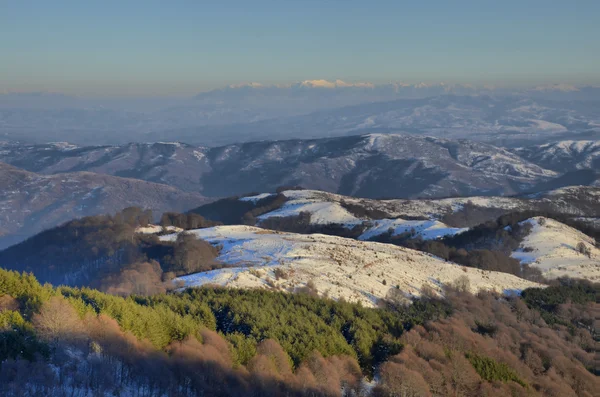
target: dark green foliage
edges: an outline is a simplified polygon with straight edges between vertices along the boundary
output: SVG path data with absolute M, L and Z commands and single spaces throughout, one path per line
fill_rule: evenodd
M 465 203 L 460 210 L 445 215 L 439 220 L 448 225 L 454 227 L 473 227 L 484 223 L 492 219 L 495 219 L 502 215 L 506 214 L 507 210 L 498 208 L 490 208 L 478 206 L 469 201 L 470 202 Z
M 242 200 L 237 196 L 225 198 L 202 206 L 188 212 L 198 214 L 210 220 L 220 222 L 227 225 L 240 224 L 255 225 L 257 221 L 256 217 L 279 208 L 289 199 L 279 191 L 278 193 L 256 201 Z
M 162 215 L 159 225 L 164 227 L 171 226 L 178 227 L 186 230 L 204 228 L 222 225 L 222 223 L 205 219 L 205 218 L 198 214 L 194 213 L 190 213 L 184 214 L 171 212 L 167 212 Z
M 297 185 L 283 185 L 285 186 L 280 186 L 276 189 L 276 193 L 282 193 L 285 191 L 298 191 L 305 190 L 305 188 L 301 186 Z
M 568 303 L 578 304 L 595 303 L 600 303 L 600 284 L 595 284 L 584 281 L 575 281 L 567 279 L 560 279 L 556 281 L 558 285 L 550 286 L 546 288 L 533 288 L 522 291 L 522 298 L 529 307 L 540 312 L 541 316 L 549 325 L 558 324 L 566 325 L 571 327 L 585 325 L 574 319 L 563 318 L 558 312 L 559 306 Z
M 473 366 L 481 378 L 489 382 L 497 381 L 508 382 L 512 381 L 517 383 L 524 387 L 528 387 L 527 383 L 522 379 L 518 375 L 514 370 L 504 363 L 500 363 L 490 358 L 474 353 L 467 353 L 466 356 L 469 361 Z
M 37 340 L 31 324 L 25 321 L 19 312 L 11 311 L 0 311 L 0 363 L 8 358 L 15 359 L 22 357 L 27 360 L 32 360 L 38 356 L 46 357 L 49 352 L 48 346 Z
M 9 271 L 0 268 L 0 296 L 7 295 L 17 300 L 19 304 L 21 311 L 28 320 L 33 313 L 37 312 L 43 303 L 56 293 L 49 285 L 42 286 L 32 274 Z
M 259 290 L 235 290 L 216 288 L 189 289 L 179 299 L 203 302 L 209 306 L 215 315 L 217 323 L 217 330 L 227 335 L 233 333 L 243 334 L 256 341 L 272 338 L 278 341 L 296 364 L 302 361 L 315 349 L 325 356 L 347 354 L 357 357 L 363 370 L 371 371 L 373 366 L 399 350 L 400 344 L 397 339 L 404 331 L 424 322 L 449 315 L 452 310 L 446 302 L 436 300 L 418 301 L 401 311 L 366 309 L 360 305 L 317 298 L 304 294 L 275 293 Z M 161 299 L 161 295 L 152 299 Z
M 356 225 L 349 229 L 347 225 L 334 223 L 324 224 L 311 224 L 311 214 L 308 212 L 301 212 L 297 215 L 282 217 L 270 217 L 261 221 L 260 226 L 267 229 L 294 233 L 309 234 L 314 234 L 316 233 L 356 239 L 362 234 L 366 228 L 364 225 Z
M 96 290 L 86 288 L 82 289 L 63 287 L 58 290 L 64 296 L 75 302 L 80 302 L 84 305 L 76 305 L 80 311 L 91 311 L 97 314 L 104 314 L 115 319 L 124 330 L 131 332 L 140 339 L 147 339 L 156 347 L 163 348 L 175 340 L 182 340 L 189 335 L 199 337 L 198 331 L 203 327 L 215 330 L 215 319 L 209 307 L 205 304 L 198 302 L 188 302 L 184 303 L 177 300 L 176 295 L 158 295 L 154 297 L 133 297 L 124 298 L 102 293 Z M 174 310 L 176 306 L 181 310 Z
M 372 208 L 366 207 L 368 206 L 353 203 L 342 200 L 340 203 L 341 206 L 352 214 L 356 217 L 359 218 L 379 219 L 392 218 L 389 214 L 384 211 L 378 209 Z
M 213 202 L 191 210 L 189 212 L 198 214 L 207 219 L 220 222 L 227 225 L 235 224 L 239 224 L 245 213 L 255 208 L 255 204 L 251 201 L 240 201 L 238 196 L 234 196 L 218 200 Z
M 508 253 L 518 248 L 521 241 L 528 234 L 531 229 L 531 224 L 520 224 L 520 222 L 535 216 L 533 212 L 524 212 L 520 213 L 512 213 L 500 216 L 496 221 L 489 221 L 472 228 L 469 230 L 451 237 L 444 239 L 444 243 L 452 247 L 458 248 L 463 248 L 467 250 L 478 249 L 488 249 Z

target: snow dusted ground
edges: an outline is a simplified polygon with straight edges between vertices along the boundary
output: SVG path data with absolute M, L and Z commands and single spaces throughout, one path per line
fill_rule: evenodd
M 219 260 L 233 267 L 180 277 L 175 281 L 183 281 L 186 287 L 213 284 L 237 288 L 267 288 L 292 292 L 312 281 L 320 295 L 361 303 L 366 306 L 375 306 L 379 298 L 384 298 L 391 288 L 398 288 L 406 294 L 418 296 L 423 285 L 427 285 L 440 292 L 443 284 L 452 283 L 462 276 L 466 276 L 470 282 L 470 287 L 473 292 L 480 290 L 495 290 L 501 292 L 520 290 L 539 285 L 508 274 L 463 267 L 417 251 L 391 245 L 317 234 L 309 235 L 276 232 L 249 226 L 220 226 L 189 231 L 198 237 L 222 247 Z M 176 240 L 177 233 L 159 237 L 164 241 Z
M 249 196 L 243 197 L 238 200 L 243 201 L 247 201 L 256 202 L 265 198 L 269 197 L 273 195 L 272 193 L 263 193 L 253 196 Z
M 519 250 L 512 253 L 512 257 L 518 259 L 522 262 L 539 268 L 547 278 L 554 278 L 565 276 L 588 279 L 595 282 L 600 281 L 600 250 L 594 246 L 594 239 L 575 229 L 552 219 L 540 217 L 536 217 L 523 221 L 531 224 L 533 228 L 530 234 L 524 239 Z M 590 257 L 581 253 L 577 250 L 578 243 L 583 243 L 590 251 Z
M 298 215 L 302 212 L 309 212 L 311 215 L 311 223 L 321 225 L 334 223 L 341 224 L 345 224 L 350 227 L 363 222 L 353 215 L 339 204 L 343 196 L 318 191 L 308 190 L 293 190 L 282 193 L 289 199 L 281 208 L 263 215 L 258 219 L 265 219 L 273 217 L 285 217 Z M 341 198 L 338 200 L 331 200 L 331 198 Z
M 313 213 L 317 213 L 313 222 L 328 223 L 340 223 L 349 222 L 360 223 L 359 219 L 355 217 L 340 205 L 341 201 L 387 212 L 391 217 L 422 217 L 435 218 L 445 214 L 458 211 L 467 203 L 482 207 L 509 209 L 521 208 L 527 201 L 516 198 L 504 197 L 467 197 L 440 199 L 405 200 L 401 199 L 387 200 L 362 199 L 314 190 L 295 190 L 293 191 L 284 191 L 283 194 L 289 199 L 281 209 L 262 215 L 263 219 L 268 217 L 297 215 L 301 212 L 307 211 Z
M 359 238 L 359 240 L 368 240 L 372 238 L 388 232 L 390 229 L 393 230 L 392 236 L 414 231 L 415 236 L 420 236 L 425 240 L 438 239 L 450 235 L 454 235 L 468 230 L 468 228 L 453 228 L 441 222 L 433 220 L 422 221 L 418 220 L 387 219 L 372 221 L 373 226 L 366 230 Z
M 149 225 L 145 227 L 137 227 L 136 230 L 137 233 L 146 234 L 155 234 L 163 232 L 175 232 L 177 233 L 183 231 L 183 229 L 175 226 L 168 226 L 164 227 L 157 225 Z
M 311 223 L 316 225 L 333 224 L 342 224 L 350 228 L 362 224 L 373 230 L 366 230 L 364 240 L 388 231 L 389 225 L 398 229 L 397 234 L 407 231 L 402 225 L 408 221 L 397 220 L 398 217 L 407 220 L 420 219 L 427 222 L 411 224 L 408 230 L 413 226 L 418 231 L 432 228 L 440 230 L 430 233 L 421 233 L 424 239 L 438 238 L 445 234 L 457 233 L 463 231 L 440 223 L 434 224 L 426 223 L 431 220 L 440 221 L 444 216 L 474 208 L 493 211 L 498 210 L 505 212 L 535 210 L 551 211 L 578 216 L 583 216 L 590 211 L 588 207 L 593 206 L 596 200 L 600 200 L 600 189 L 591 187 L 574 186 L 517 197 L 477 196 L 440 199 L 429 199 L 407 200 L 402 199 L 380 200 L 358 198 L 314 190 L 292 190 L 282 192 L 289 199 L 279 208 L 260 216 L 259 221 L 274 217 L 296 216 L 303 212 L 311 213 Z M 357 217 L 344 207 L 343 203 L 351 204 L 367 211 L 376 211 L 382 214 L 384 219 L 375 219 L 367 215 Z M 267 197 L 268 193 L 255 196 L 240 199 L 252 201 Z M 375 223 L 372 227 L 365 222 Z
M 258 221 L 276 217 L 296 216 L 303 212 L 311 213 L 311 223 L 316 225 L 335 224 L 341 224 L 351 228 L 357 225 L 365 225 L 366 229 L 359 239 L 367 240 L 387 232 L 392 227 L 394 236 L 415 230 L 416 235 L 420 235 L 424 239 L 435 239 L 462 232 L 465 228 L 454 228 L 434 219 L 444 214 L 458 211 L 468 202 L 478 206 L 511 209 L 520 207 L 521 200 L 516 199 L 493 197 L 478 197 L 436 200 L 376 200 L 360 199 L 314 190 L 295 190 L 282 192 L 289 200 L 280 208 L 260 216 Z M 431 218 L 424 220 L 409 220 L 398 218 L 374 219 L 367 217 L 357 217 L 343 207 L 342 201 L 385 212 L 394 217 L 416 217 Z M 265 193 L 257 196 L 247 197 L 240 199 L 254 201 L 268 196 Z

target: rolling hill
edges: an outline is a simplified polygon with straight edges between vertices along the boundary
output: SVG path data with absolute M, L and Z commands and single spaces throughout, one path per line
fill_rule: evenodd
M 538 285 L 509 274 L 464 267 L 444 261 L 422 252 L 380 243 L 364 242 L 333 236 L 284 233 L 246 226 L 221 226 L 210 228 L 187 231 L 199 238 L 222 247 L 218 260 L 235 267 L 188 275 L 175 279 L 187 286 L 214 284 L 237 288 L 262 288 L 291 291 L 303 288 L 313 289 L 315 293 L 337 299 L 343 299 L 372 307 L 377 305 L 377 301 L 398 290 L 407 296 L 420 296 L 423 286 L 427 286 L 440 293 L 442 285 L 468 279 L 468 289 L 474 292 L 480 290 L 493 290 L 507 293 Z M 159 237 L 165 241 L 175 241 L 177 233 Z

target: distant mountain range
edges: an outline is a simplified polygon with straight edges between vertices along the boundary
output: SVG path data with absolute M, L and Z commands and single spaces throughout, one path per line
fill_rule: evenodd
M 149 141 L 174 140 L 200 144 L 226 144 L 257 140 L 333 137 L 370 133 L 398 133 L 441 137 L 451 139 L 467 139 L 514 147 L 560 140 L 600 139 L 600 101 L 575 101 L 561 102 L 521 96 L 491 96 L 487 95 L 469 96 L 444 95 L 419 99 L 398 99 L 391 101 L 366 103 L 335 109 L 325 109 L 311 114 L 262 120 L 250 123 L 191 127 L 166 131 L 154 131 L 145 136 Z
M 486 144 L 463 140 L 450 140 L 409 135 L 372 134 L 368 135 L 323 139 L 244 143 L 213 148 L 199 147 L 177 143 L 131 144 L 119 146 L 82 147 L 65 144 L 27 145 L 7 143 L 0 145 L 0 161 L 34 172 L 45 174 L 85 171 L 143 180 L 171 185 L 184 191 L 199 192 L 208 197 L 223 197 L 255 191 L 273 191 L 281 185 L 300 185 L 309 188 L 364 197 L 399 197 L 403 198 L 478 195 L 504 195 L 530 191 L 538 184 L 548 182 L 560 176 L 560 172 L 543 168 L 505 149 Z
M 373 132 L 397 132 L 453 138 L 463 138 L 513 146 L 567 139 L 600 139 L 600 88 L 557 85 L 518 90 L 464 85 L 394 83 L 377 85 L 369 83 L 349 83 L 341 81 L 310 80 L 287 85 L 240 84 L 202 93 L 192 98 L 90 99 L 42 93 L 0 95 L 0 139 L 32 142 L 69 141 L 82 145 L 121 144 L 129 142 L 176 141 L 199 145 L 212 146 L 259 140 L 331 137 Z
M 561 142 L 550 145 L 527 147 L 510 150 L 488 144 L 462 140 L 452 140 L 410 135 L 371 134 L 336 138 L 244 143 L 211 148 L 178 143 L 133 143 L 125 145 L 80 147 L 63 143 L 36 145 L 9 143 L 0 144 L 0 161 L 33 172 L 45 174 L 86 171 L 170 185 L 184 191 L 200 193 L 208 197 L 220 197 L 243 194 L 253 191 L 273 191 L 280 186 L 301 185 L 307 188 L 371 198 L 386 197 L 403 198 L 481 195 L 506 195 L 559 188 L 570 185 L 598 185 L 597 142 Z M 563 147 L 572 149 L 557 150 Z

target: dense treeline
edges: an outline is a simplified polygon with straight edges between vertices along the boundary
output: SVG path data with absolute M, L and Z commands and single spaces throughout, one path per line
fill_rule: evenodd
M 257 218 L 261 215 L 275 210 L 279 208 L 288 200 L 279 188 L 277 193 L 258 200 L 241 200 L 239 196 L 224 198 L 189 211 L 189 213 L 197 214 L 207 219 L 229 225 L 244 224 L 254 226 L 257 222 Z M 256 195 L 252 193 L 246 196 Z
M 456 211 L 444 215 L 440 220 L 442 222 L 452 227 L 474 227 L 482 224 L 488 221 L 496 219 L 501 216 L 511 212 L 510 210 L 499 208 L 491 208 L 475 205 L 470 201 L 462 205 L 462 207 Z
M 206 288 L 168 294 L 123 298 L 88 289 L 42 286 L 30 275 L 0 270 L 0 393 L 7 396 L 34 395 L 56 396 L 97 394 L 176 395 L 223 395 L 352 396 L 366 391 L 362 377 L 377 375 L 378 382 L 372 393 L 378 396 L 409 396 L 452 395 L 477 396 L 533 395 L 548 396 L 593 396 L 599 382 L 594 375 L 595 327 L 599 313 L 600 285 L 565 282 L 546 289 L 525 290 L 522 297 L 505 298 L 489 293 L 474 296 L 448 288 L 444 302 L 428 296 L 407 307 L 394 305 L 375 309 L 298 294 Z M 560 317 L 559 322 L 545 322 L 546 315 Z
M 369 219 L 383 219 L 392 217 L 386 212 L 375 208 L 370 208 L 364 205 L 352 203 L 344 200 L 340 200 L 340 205 L 349 212 L 356 217 L 360 219 L 368 218 Z
M 122 294 L 130 293 L 147 294 L 155 292 L 164 292 L 168 284 L 163 283 L 175 276 L 214 269 L 224 266 L 216 261 L 219 248 L 182 232 L 174 242 L 160 241 L 157 235 L 137 233 L 136 227 L 147 226 L 152 220 L 152 213 L 132 206 L 114 215 L 92 216 L 74 220 L 43 232 L 19 244 L 0 252 L 0 260 L 5 268 L 33 272 L 41 281 L 55 284 L 90 286 L 104 290 Z M 195 214 L 181 214 L 165 213 L 162 220 L 163 226 L 174 226 L 182 228 L 208 227 L 215 224 Z
M 171 226 L 187 230 L 202 228 L 206 228 L 220 225 L 223 223 L 208 220 L 198 214 L 192 213 L 186 213 L 186 214 L 171 212 L 165 212 L 161 217 L 159 224 L 161 226 L 164 228 Z

